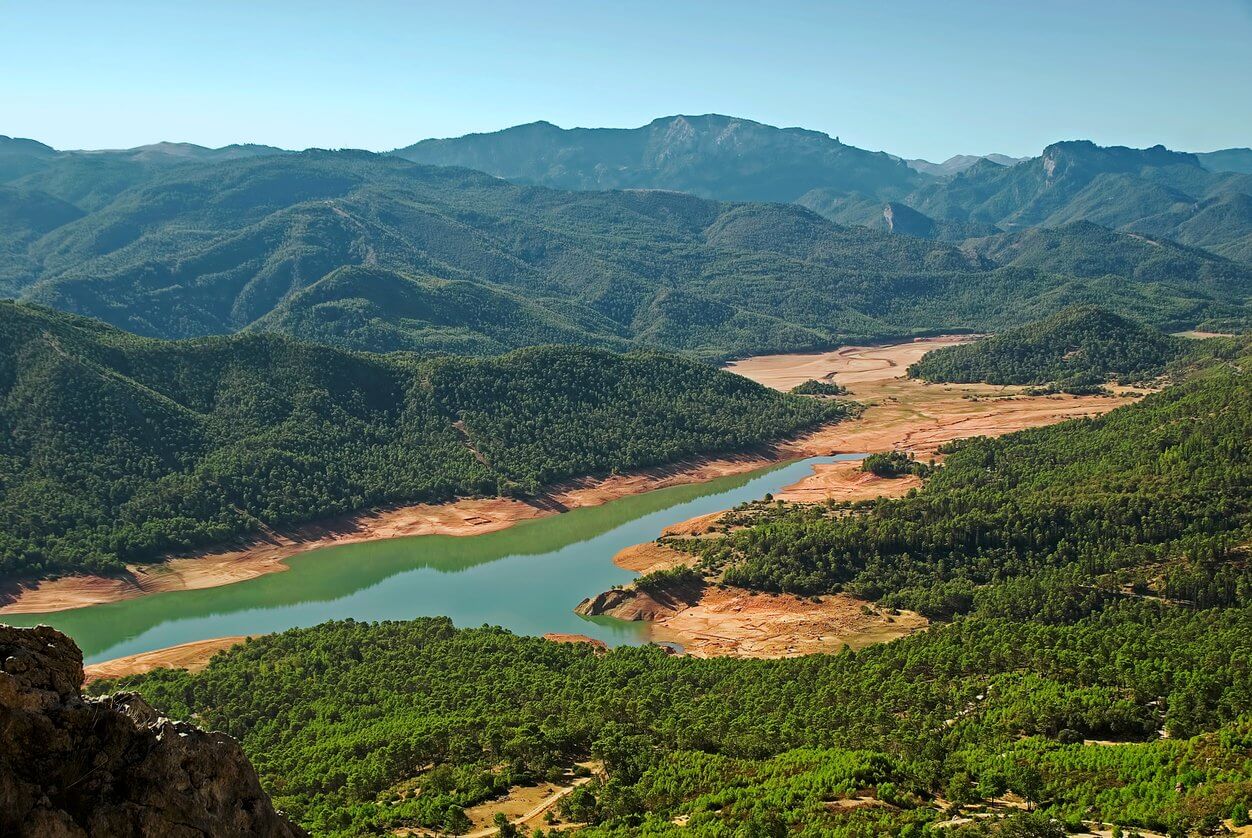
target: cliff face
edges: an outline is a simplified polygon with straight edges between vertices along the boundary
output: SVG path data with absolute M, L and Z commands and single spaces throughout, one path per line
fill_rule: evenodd
M 0 835 L 60 838 L 95 836 L 300 836 L 305 833 L 275 811 L 239 745 L 228 736 L 162 718 L 136 694 L 122 694 L 96 699 L 82 697 L 82 653 L 69 638 L 50 628 L 19 629 L 0 625 Z

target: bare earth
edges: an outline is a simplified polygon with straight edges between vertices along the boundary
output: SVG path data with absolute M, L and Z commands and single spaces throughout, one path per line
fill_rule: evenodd
M 695 557 L 655 542 L 646 542 L 620 550 L 613 558 L 613 563 L 622 568 L 643 575 L 661 570 L 666 570 L 694 563 Z
M 774 658 L 838 652 L 845 644 L 855 649 L 909 635 L 927 625 L 926 619 L 906 610 L 892 616 L 873 607 L 861 600 L 846 594 L 809 598 L 780 594 L 755 593 L 732 587 L 707 586 L 703 594 L 688 601 L 681 597 L 631 591 L 621 592 L 619 604 L 599 612 L 622 619 L 648 621 L 652 641 L 679 644 L 685 654 L 700 657 L 734 656 L 739 657 Z
M 1232 337 L 1234 333 L 1226 332 L 1217 332 L 1198 330 L 1189 330 L 1180 332 L 1173 333 L 1174 336 L 1192 339 L 1201 340 L 1219 337 Z
M 586 644 L 600 650 L 607 650 L 607 645 L 604 641 L 581 634 L 565 633 L 554 633 L 544 633 L 543 638 L 551 642 L 573 644 Z
M 197 672 L 204 668 L 216 653 L 246 640 L 247 636 L 232 636 L 197 641 L 148 652 L 141 653 L 85 666 L 85 682 L 90 683 L 96 680 L 144 673 L 159 668 L 177 668 Z
M 494 824 L 496 813 L 503 813 L 519 835 L 526 835 L 529 828 L 541 825 L 548 833 L 578 828 L 580 824 L 562 822 L 553 811 L 560 800 L 581 786 L 591 781 L 591 777 L 572 778 L 566 785 L 544 782 L 529 786 L 514 786 L 503 797 L 483 802 L 466 808 L 465 813 L 470 821 L 470 831 L 462 834 L 461 838 L 486 838 L 499 834 L 499 829 Z M 398 836 L 438 836 L 446 833 L 420 828 L 399 828 L 391 833 Z M 597 762 L 584 762 L 577 764 L 598 773 L 602 772 L 602 765 Z M 551 811 L 554 816 L 551 824 L 546 819 Z
M 792 444 L 799 457 L 840 452 L 879 452 L 899 449 L 929 459 L 943 443 L 973 436 L 995 436 L 1077 417 L 1098 415 L 1134 400 L 1130 394 L 1107 396 L 1025 396 L 1025 388 L 1008 386 L 927 384 L 905 377 L 907 367 L 932 349 L 970 341 L 968 336 L 947 336 L 879 347 L 846 347 L 827 353 L 762 356 L 732 363 L 726 369 L 776 389 L 787 390 L 809 379 L 833 381 L 848 388 L 851 397 L 869 406 L 859 418 L 824 428 Z M 795 501 L 860 500 L 885 495 L 898 497 L 919 484 L 915 478 L 883 479 L 861 473 L 853 462 L 815 466 L 815 474 L 788 487 L 775 497 Z

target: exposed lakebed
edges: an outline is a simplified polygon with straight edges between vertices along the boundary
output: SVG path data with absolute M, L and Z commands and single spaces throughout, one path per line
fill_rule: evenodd
M 4 621 L 16 625 L 50 624 L 75 638 L 89 663 L 208 638 L 269 633 L 334 619 L 395 620 L 446 614 L 459 626 L 499 625 L 521 634 L 578 633 L 616 645 L 646 642 L 649 638 L 647 624 L 578 616 L 571 610 L 584 598 L 631 580 L 635 575 L 614 565 L 611 558 L 621 549 L 656 538 L 667 525 L 759 498 L 809 476 L 815 464 L 860 458 L 859 453 L 799 460 L 705 482 L 665 488 L 518 524 L 507 529 L 476 536 L 418 536 L 321 548 L 285 560 L 291 570 L 217 588 L 161 593 L 123 601 L 48 614 L 7 615 Z

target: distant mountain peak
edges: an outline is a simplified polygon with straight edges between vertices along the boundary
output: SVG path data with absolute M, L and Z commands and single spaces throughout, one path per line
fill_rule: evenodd
M 784 129 L 743 118 L 718 114 L 677 114 L 657 118 L 638 128 L 558 128 L 547 123 L 534 123 L 493 133 L 424 141 L 391 153 L 418 163 L 474 168 L 514 181 L 575 190 L 638 189 L 667 189 L 720 200 L 794 202 L 810 190 L 821 189 L 887 200 L 901 197 L 923 182 L 925 177 L 890 155 L 858 149 L 820 132 L 796 128 Z
M 955 155 L 940 163 L 935 163 L 922 159 L 912 159 L 903 161 L 911 168 L 920 172 L 938 177 L 949 177 L 957 175 L 975 166 L 988 162 L 1003 167 L 1009 167 L 1021 162 L 1027 158 L 1017 158 L 995 153 L 984 155 L 971 155 L 965 154 Z

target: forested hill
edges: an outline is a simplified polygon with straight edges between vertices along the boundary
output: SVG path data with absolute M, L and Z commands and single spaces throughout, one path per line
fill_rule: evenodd
M 560 341 L 607 347 L 656 347 L 710 358 L 820 348 L 834 344 L 954 330 L 1001 331 L 1076 302 L 1095 302 L 1169 329 L 1246 321 L 1252 268 L 1194 256 L 1179 270 L 1161 270 L 1156 254 L 1132 247 L 1104 273 L 1076 272 L 1078 264 L 1003 264 L 979 249 L 838 225 L 795 205 L 720 202 L 662 191 L 567 192 L 510 183 L 470 170 L 423 166 L 394 157 L 351 151 L 244 155 L 46 155 L 38 144 L 0 195 L 0 293 L 87 315 L 148 337 L 180 338 L 249 330 L 273 331 L 370 351 L 401 349 L 487 354 L 537 342 Z
M 1205 341 L 1204 348 L 1212 357 L 1189 379 L 1096 419 L 1072 421 L 994 439 L 976 438 L 952 445 L 943 465 L 915 497 L 862 506 L 851 516 L 811 507 L 790 507 L 721 541 L 689 543 L 731 582 L 752 588 L 809 593 L 849 590 L 938 616 L 1005 605 L 988 585 L 1017 577 L 1016 590 L 1026 591 L 1050 578 L 1099 601 L 1127 585 L 1194 604 L 1222 604 L 1247 595 L 1252 578 L 1245 562 L 1252 526 L 1252 359 L 1245 341 Z M 1055 605 L 1039 600 L 1031 608 L 1045 612 Z
M 747 448 L 841 414 L 844 407 L 780 394 L 708 366 L 654 353 L 618 355 L 594 349 L 538 347 L 484 360 L 367 355 L 307 344 L 272 335 L 249 335 L 171 342 L 137 337 L 86 319 L 13 303 L 0 303 L 0 578 L 84 570 L 105 571 L 233 536 L 389 503 L 444 500 L 463 494 L 527 493 L 565 477 L 659 464 L 698 454 Z
M 919 494 L 855 506 L 763 505 L 757 522 L 724 537 L 680 541 L 733 584 L 805 594 L 843 590 L 947 620 L 922 633 L 855 652 L 773 661 L 674 657 L 657 648 L 597 650 L 514 636 L 498 629 L 457 630 L 443 618 L 371 625 L 347 621 L 252 640 L 217 658 L 199 675 L 164 670 L 104 688 L 136 688 L 174 717 L 196 717 L 239 738 L 277 802 L 318 835 L 374 835 L 402 828 L 468 831 L 464 808 L 520 783 L 561 779 L 580 760 L 602 760 L 606 774 L 573 791 L 560 806 L 565 821 L 588 824 L 589 836 L 917 835 L 943 821 L 954 836 L 1059 837 L 1086 828 L 1212 835 L 1226 817 L 1246 825 L 1251 802 L 1252 576 L 1246 557 L 1252 530 L 1252 355 L 1228 342 L 1214 345 L 1210 366 L 1193 379 L 1102 417 L 960 444 Z
M 935 382 L 1043 385 L 1052 384 L 1062 387 L 1083 387 L 1102 384 L 1113 378 L 1127 383 L 1147 381 L 1164 374 L 1166 366 L 1185 353 L 1188 343 L 1094 306 L 1071 307 L 1038 322 L 972 343 L 949 347 L 930 353 L 907 369 L 909 376 Z

